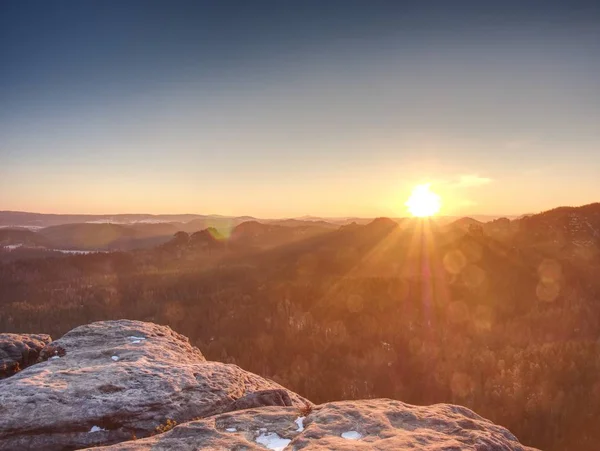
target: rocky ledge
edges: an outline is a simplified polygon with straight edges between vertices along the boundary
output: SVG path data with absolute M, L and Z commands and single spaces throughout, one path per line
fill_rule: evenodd
M 414 406 L 388 399 L 336 402 L 315 406 L 300 396 L 271 381 L 245 371 L 236 366 L 206 361 L 199 350 L 190 345 L 188 339 L 164 326 L 136 321 L 122 320 L 95 323 L 74 329 L 39 352 L 41 361 L 0 382 L 0 450 L 67 450 L 102 446 L 106 450 L 239 450 L 362 449 L 395 450 L 411 449 L 436 450 L 516 451 L 533 450 L 522 445 L 508 430 L 480 417 L 464 407 L 442 404 L 430 406 Z
M 474 450 L 481 451 L 518 451 L 533 450 L 522 445 L 509 431 L 486 420 L 464 407 L 443 404 L 421 407 L 387 399 L 333 402 L 317 406 L 310 412 L 301 412 L 295 407 L 266 407 L 223 414 L 178 426 L 168 432 L 153 437 L 100 448 L 106 451 L 155 451 L 208 449 L 213 450 L 321 450 L 413 450 L 446 451 Z
M 50 335 L 40 334 L 10 334 L 4 333 L 0 335 L 0 379 L 6 378 L 27 367 L 37 362 L 43 348 L 52 341 Z
M 76 328 L 52 343 L 52 349 L 62 349 L 61 355 L 54 355 L 0 382 L 0 450 L 19 450 L 34 449 L 55 450 L 74 449 L 120 442 L 135 437 L 146 437 L 169 420 L 181 423 L 197 418 L 207 417 L 239 408 L 267 405 L 303 405 L 308 402 L 296 394 L 271 381 L 245 371 L 234 365 L 206 361 L 198 349 L 190 345 L 188 339 L 164 326 L 136 321 L 122 320 L 94 323 Z

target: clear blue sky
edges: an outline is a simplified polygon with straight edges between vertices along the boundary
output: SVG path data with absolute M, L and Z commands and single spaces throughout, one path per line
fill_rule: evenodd
M 415 184 L 428 183 L 443 199 L 442 213 L 455 214 L 517 214 L 600 201 L 600 4 L 596 2 L 512 1 L 251 1 L 5 1 L 0 2 L 0 209 L 82 213 L 215 213 L 279 217 L 309 214 L 328 216 L 402 216 L 406 198 Z

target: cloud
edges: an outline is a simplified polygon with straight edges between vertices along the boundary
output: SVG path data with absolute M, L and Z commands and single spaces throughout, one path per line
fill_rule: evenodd
M 463 187 L 475 187 L 485 185 L 493 182 L 493 179 L 485 177 L 482 177 L 476 174 L 467 174 L 465 175 L 461 175 L 456 183 L 456 186 Z

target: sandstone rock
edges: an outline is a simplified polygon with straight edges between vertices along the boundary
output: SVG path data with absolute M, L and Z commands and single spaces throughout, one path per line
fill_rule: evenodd
M 53 358 L 62 357 L 66 355 L 66 350 L 60 346 L 51 343 L 47 345 L 40 351 L 38 359 L 37 358 L 37 363 Z
M 214 417 L 179 425 L 169 432 L 141 440 L 131 441 L 98 449 L 103 451 L 184 450 L 261 450 L 268 449 L 305 450 L 362 450 L 495 451 L 534 451 L 524 446 L 506 429 L 494 424 L 463 407 L 444 404 L 428 406 L 415 406 L 387 399 L 334 402 L 318 406 L 302 420 L 298 421 L 299 410 L 294 407 L 265 407 L 222 414 Z
M 267 406 L 291 406 L 292 402 L 288 393 L 287 390 L 281 389 L 275 389 L 273 390 L 263 390 L 251 393 L 236 400 L 233 404 L 231 410 L 239 410 Z
M 8 377 L 12 375 L 16 372 L 36 363 L 40 353 L 43 348 L 52 341 L 50 335 L 40 334 L 16 334 L 4 333 L 0 335 L 0 379 Z
M 94 323 L 74 329 L 52 344 L 65 350 L 65 356 L 53 355 L 47 360 L 32 366 L 0 382 L 0 450 L 16 450 L 41 449 L 46 450 L 73 449 L 112 443 L 150 435 L 160 425 L 171 419 L 179 423 L 230 411 L 234 406 L 236 400 L 257 391 L 273 389 L 284 392 L 294 405 L 304 405 L 306 400 L 275 383 L 231 365 L 214 362 L 207 362 L 199 350 L 190 345 L 188 339 L 167 327 L 138 321 L 121 320 Z
M 38 363 L 0 382 L 0 450 L 63 450 L 108 445 L 97 449 L 117 451 L 150 450 L 296 450 L 305 449 L 352 450 L 356 449 L 454 451 L 528 451 L 508 430 L 480 417 L 466 408 L 452 405 L 414 406 L 388 399 L 335 402 L 312 407 L 308 401 L 276 384 L 232 365 L 206 361 L 198 349 L 191 346 L 186 338 L 167 327 L 137 321 L 122 320 L 95 323 L 75 329 L 45 348 L 50 337 L 40 336 L 40 343 L 29 346 L 36 351 L 19 354 L 29 363 L 39 356 Z M 16 355 L 10 344 L 11 355 Z

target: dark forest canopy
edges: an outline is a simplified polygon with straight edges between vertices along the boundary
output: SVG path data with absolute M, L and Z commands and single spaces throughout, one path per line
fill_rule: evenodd
M 234 363 L 277 381 L 315 402 L 374 397 L 389 397 L 416 404 L 449 402 L 461 404 L 510 429 L 522 442 L 546 450 L 596 450 L 600 435 L 594 420 L 600 416 L 600 231 L 600 204 L 576 208 L 563 208 L 516 220 L 498 220 L 486 223 L 468 220 L 442 226 L 427 220 L 376 220 L 368 224 L 317 229 L 243 223 L 227 235 L 214 228 L 194 233 L 179 232 L 168 242 L 147 250 L 4 261 L 0 266 L 0 331 L 49 333 L 56 338 L 77 325 L 103 319 L 131 318 L 167 324 L 187 336 L 211 359 Z

